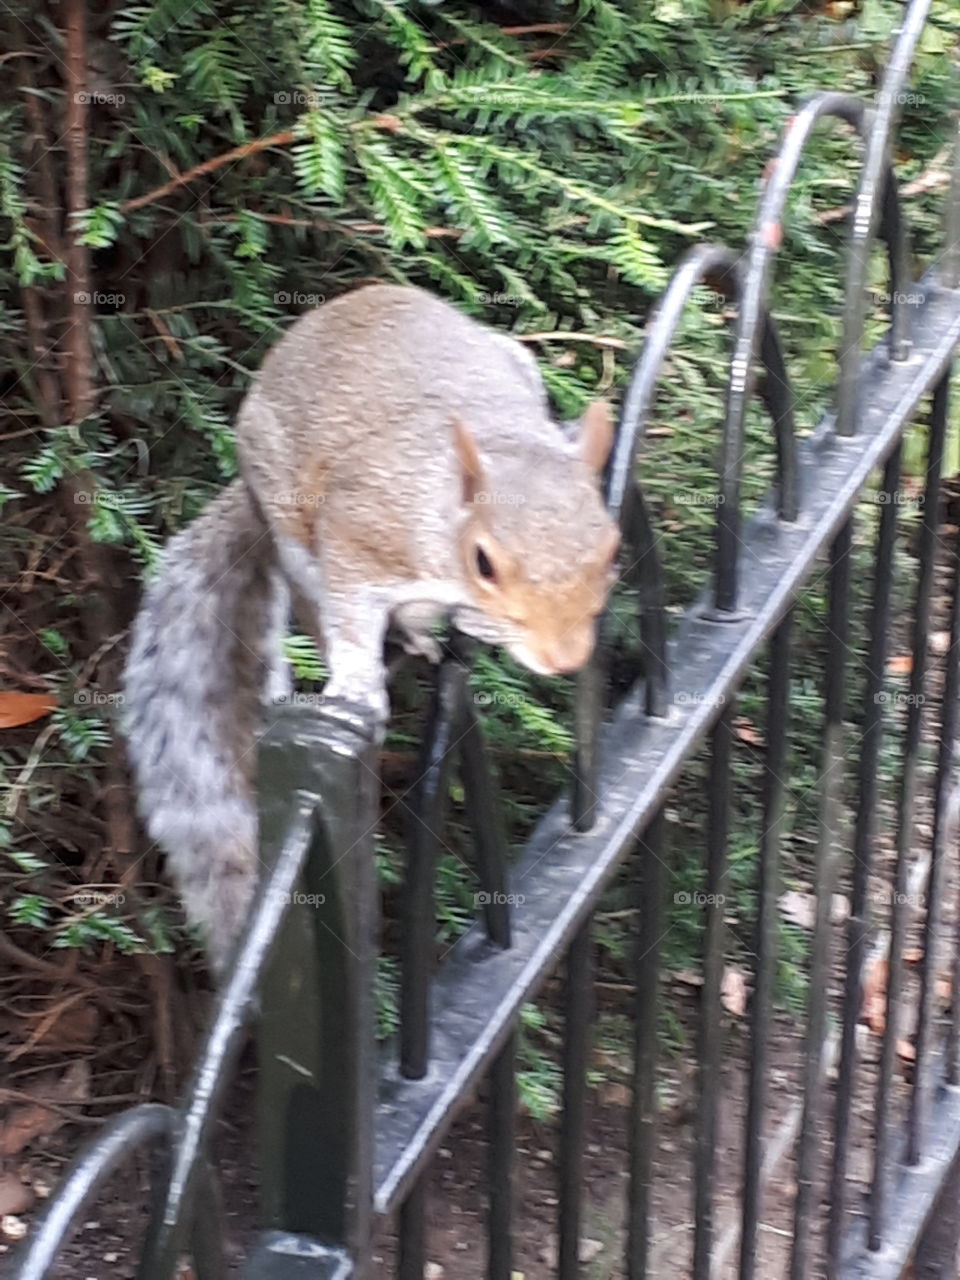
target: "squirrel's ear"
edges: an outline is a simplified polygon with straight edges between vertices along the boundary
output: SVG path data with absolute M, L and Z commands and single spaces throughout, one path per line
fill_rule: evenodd
M 461 471 L 462 487 L 462 499 L 464 504 L 472 504 L 477 493 L 484 488 L 486 478 L 479 452 L 474 437 L 462 419 L 456 418 L 453 423 L 453 428 L 455 448 Z
M 580 419 L 576 451 L 580 458 L 594 471 L 600 472 L 605 464 L 610 453 L 614 439 L 614 426 L 609 404 L 606 400 L 596 400 L 589 405 Z

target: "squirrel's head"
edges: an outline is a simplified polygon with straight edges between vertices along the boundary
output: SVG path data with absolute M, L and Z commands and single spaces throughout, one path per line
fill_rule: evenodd
M 603 401 L 591 404 L 568 441 L 538 443 L 519 452 L 496 453 L 487 468 L 468 425 L 459 419 L 454 424 L 456 452 L 461 474 L 464 519 L 460 528 L 459 547 L 465 583 L 474 607 L 484 615 L 483 638 L 504 645 L 517 660 L 539 674 L 570 673 L 582 667 L 591 655 L 595 640 L 595 625 L 616 575 L 616 559 L 620 540 L 618 528 L 603 506 L 598 480 L 614 440 L 609 406 Z

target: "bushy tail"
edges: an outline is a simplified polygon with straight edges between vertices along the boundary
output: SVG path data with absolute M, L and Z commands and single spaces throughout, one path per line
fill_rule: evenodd
M 281 641 L 287 613 L 287 591 L 277 565 L 272 540 L 241 481 L 235 481 L 192 524 L 169 543 L 161 573 L 147 589 L 134 626 L 125 676 L 125 730 L 142 812 L 149 834 L 168 853 L 170 869 L 190 919 L 204 926 L 212 965 L 221 975 L 252 896 L 259 870 L 254 789 L 256 749 L 265 689 L 282 678 Z

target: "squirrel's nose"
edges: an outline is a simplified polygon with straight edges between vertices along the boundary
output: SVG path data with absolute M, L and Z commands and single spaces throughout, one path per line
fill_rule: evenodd
M 556 674 L 570 674 L 577 671 L 585 665 L 592 649 L 592 643 L 573 643 L 568 641 L 553 644 L 546 653 L 546 661 Z

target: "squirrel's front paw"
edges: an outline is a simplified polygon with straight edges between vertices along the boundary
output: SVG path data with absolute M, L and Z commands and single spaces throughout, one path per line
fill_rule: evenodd
M 389 702 L 385 688 L 366 691 L 359 695 L 351 690 L 349 694 L 339 692 L 328 685 L 323 694 L 323 713 L 346 723 L 359 732 L 369 734 L 378 740 L 382 739 L 389 714 Z
M 408 632 L 403 634 L 402 643 L 405 652 L 410 655 L 422 657 L 435 664 L 441 662 L 443 655 L 443 647 L 439 639 L 431 634 L 426 632 L 416 633 Z

